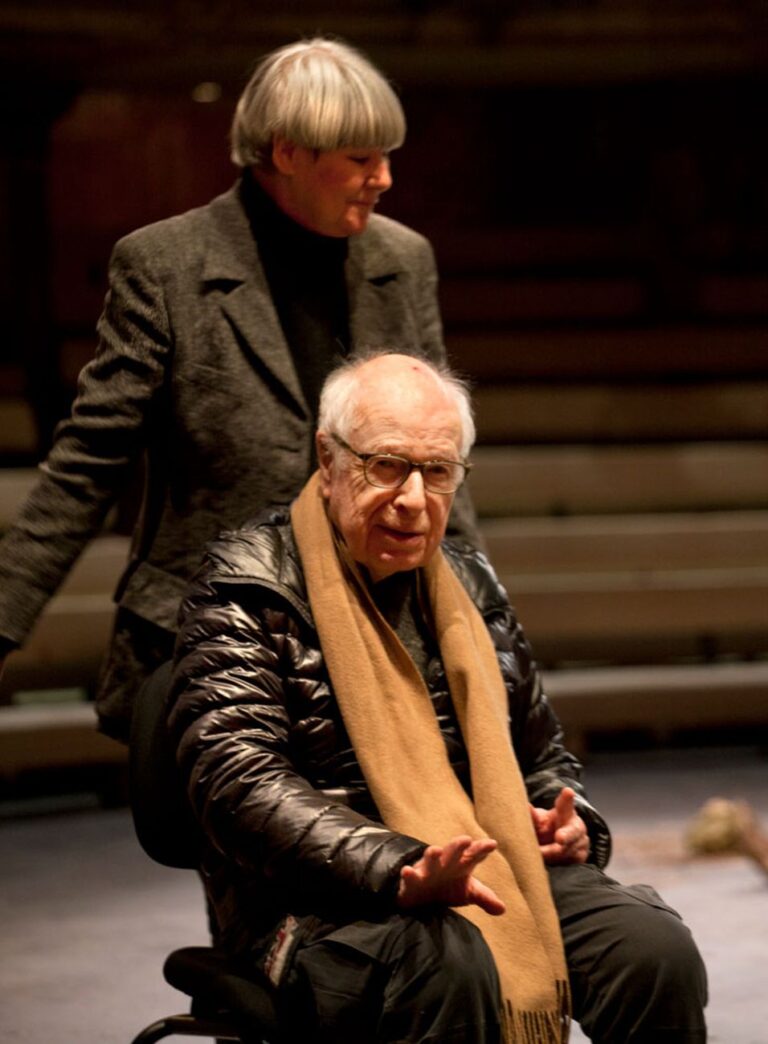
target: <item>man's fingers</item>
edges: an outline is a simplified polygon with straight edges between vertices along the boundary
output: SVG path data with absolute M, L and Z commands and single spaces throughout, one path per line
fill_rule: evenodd
M 546 811 L 529 804 L 529 809 L 534 826 L 537 831 L 545 826 L 546 816 Z
M 566 787 L 561 790 L 555 801 L 555 808 L 558 820 L 561 824 L 565 822 L 575 813 L 575 792 L 570 787 Z
M 474 840 L 466 834 L 452 839 L 445 846 L 431 845 L 426 848 L 421 857 L 415 864 L 401 868 L 401 879 L 412 885 L 419 883 L 423 886 L 431 888 L 452 887 L 451 882 L 468 881 L 475 867 L 497 848 L 497 841 L 487 838 Z
M 574 844 L 567 845 L 557 842 L 541 845 L 540 850 L 543 860 L 550 864 L 560 864 L 585 863 L 589 855 L 590 847 L 589 837 L 586 833 L 576 840 Z
M 446 869 L 457 867 L 461 869 L 463 873 L 468 873 L 476 865 L 487 857 L 497 846 L 497 841 L 487 838 L 473 840 L 470 836 L 461 836 L 453 839 L 443 847 L 442 866 Z
M 471 861 L 474 866 L 488 857 L 491 853 L 497 849 L 498 845 L 495 840 L 488 838 L 484 838 L 472 842 L 465 852 L 465 860 Z
M 472 838 L 467 835 L 462 835 L 452 839 L 444 847 L 444 852 L 446 856 L 446 861 L 454 861 L 459 862 L 463 860 L 473 844 Z
M 494 916 L 498 916 L 504 913 L 506 909 L 504 902 L 500 899 L 492 889 L 475 878 L 472 878 L 472 890 L 471 894 L 472 902 L 489 914 Z

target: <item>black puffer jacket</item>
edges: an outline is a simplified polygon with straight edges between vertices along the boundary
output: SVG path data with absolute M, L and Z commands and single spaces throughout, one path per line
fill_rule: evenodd
M 339 907 L 362 916 L 392 909 L 400 866 L 419 857 L 423 843 L 388 830 L 381 822 L 364 781 L 333 696 L 307 599 L 304 578 L 286 512 L 277 512 L 213 543 L 182 607 L 170 720 L 189 794 L 208 840 L 202 870 L 224 944 L 236 952 L 258 946 L 285 914 L 319 914 Z M 544 695 L 528 645 L 504 593 L 484 557 L 473 549 L 444 543 L 447 558 L 487 622 L 509 692 L 510 724 L 515 748 L 532 804 L 550 808 L 563 785 L 573 786 L 592 839 L 592 858 L 602 866 L 607 861 L 611 841 L 603 821 L 582 795 L 578 762 L 563 749 L 561 731 Z M 465 779 L 466 755 L 454 717 L 442 665 L 437 658 L 428 665 L 427 682 L 454 768 Z

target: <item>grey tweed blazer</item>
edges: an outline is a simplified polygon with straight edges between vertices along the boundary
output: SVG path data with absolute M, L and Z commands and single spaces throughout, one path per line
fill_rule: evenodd
M 43 607 L 87 542 L 95 535 L 142 455 L 147 463 L 144 496 L 130 559 L 116 594 L 119 605 L 166 630 L 175 631 L 177 606 L 207 541 L 224 529 L 236 527 L 268 504 L 289 504 L 307 479 L 311 465 L 312 423 L 259 259 L 258 234 L 250 226 L 239 184 L 207 205 L 138 230 L 117 243 L 110 262 L 110 286 L 99 323 L 97 352 L 80 376 L 78 393 L 70 418 L 61 423 L 37 484 L 16 522 L 0 544 L 0 636 L 21 644 Z M 422 236 L 394 221 L 375 214 L 364 234 L 350 239 L 347 268 L 352 348 L 387 347 L 442 360 L 444 352 L 436 292 L 437 276 L 431 247 Z

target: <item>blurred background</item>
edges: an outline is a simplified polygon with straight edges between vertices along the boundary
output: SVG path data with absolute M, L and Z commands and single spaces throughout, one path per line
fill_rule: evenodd
M 743 1028 L 760 995 L 754 975 L 766 956 L 763 937 L 733 951 L 734 925 L 745 940 L 765 883 L 742 867 L 735 876 L 693 869 L 681 847 L 682 826 L 709 793 L 741 796 L 768 813 L 768 257 L 768 2 L 759 0 L 380 0 L 248 2 L 244 0 L 0 0 L 0 530 L 12 518 L 75 392 L 77 373 L 94 349 L 110 251 L 117 238 L 135 228 L 207 201 L 235 181 L 226 139 L 234 103 L 258 56 L 299 36 L 331 32 L 362 49 L 393 79 L 409 120 L 408 141 L 393 157 L 394 186 L 379 209 L 425 233 L 437 252 L 448 356 L 474 383 L 479 434 L 471 485 L 490 555 L 528 632 L 570 747 L 582 756 L 617 831 L 618 868 L 658 883 L 687 914 L 719 974 L 714 1039 L 731 1044 L 764 1041 L 765 1013 Z M 130 834 L 123 748 L 96 733 L 90 695 L 111 622 L 111 594 L 124 560 L 137 496 L 128 495 L 48 608 L 24 651 L 11 656 L 0 689 L 0 803 L 16 1029 L 16 1041 L 73 1040 L 85 1010 L 101 1041 L 126 1040 L 147 1006 L 168 1007 L 159 972 L 163 951 L 205 935 L 200 900 L 157 878 Z M 97 968 L 108 950 L 126 981 L 147 967 L 145 980 L 121 992 L 121 1018 L 98 1007 L 115 994 L 114 967 L 100 980 Z M 51 919 L 92 948 L 83 953 L 51 950 Z M 136 920 L 154 901 L 162 938 L 131 935 Z M 47 902 L 18 914 L 31 888 Z M 55 1008 L 36 1004 L 42 988 L 56 993 Z
M 350 0 L 335 7 L 313 0 L 268 5 L 244 0 L 140 2 L 0 2 L 0 307 L 0 527 L 11 518 L 74 395 L 77 372 L 93 351 L 110 250 L 116 239 L 136 227 L 204 202 L 234 182 L 226 135 L 234 103 L 258 56 L 284 42 L 320 31 L 338 35 L 366 51 L 395 82 L 409 119 L 409 139 L 393 160 L 395 183 L 380 209 L 428 235 L 437 253 L 446 341 L 451 360 L 474 381 L 480 437 L 471 484 L 490 553 L 531 638 L 572 746 L 584 754 L 607 743 L 700 742 L 768 726 L 768 147 L 764 102 L 768 67 L 768 4 L 763 0 L 475 0 Z M 88 699 L 110 624 L 112 594 L 138 497 L 129 495 L 46 612 L 25 651 L 10 658 L 0 695 L 8 726 L 0 729 L 0 782 L 9 798 L 47 769 L 121 763 L 123 752 L 94 734 Z

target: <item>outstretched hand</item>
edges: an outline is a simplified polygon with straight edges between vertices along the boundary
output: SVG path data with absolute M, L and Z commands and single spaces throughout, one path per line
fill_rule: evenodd
M 498 915 L 504 913 L 505 907 L 494 891 L 473 876 L 473 871 L 497 846 L 496 841 L 489 839 L 474 840 L 468 836 L 458 836 L 442 846 L 430 845 L 415 864 L 405 866 L 401 869 L 398 904 L 402 909 L 435 903 L 451 906 L 476 905 L 489 914 Z
M 590 844 L 589 836 L 584 822 L 575 810 L 575 793 L 570 787 L 564 787 L 556 799 L 552 809 L 529 807 L 543 859 L 548 864 L 560 864 L 585 863 L 589 854 Z

